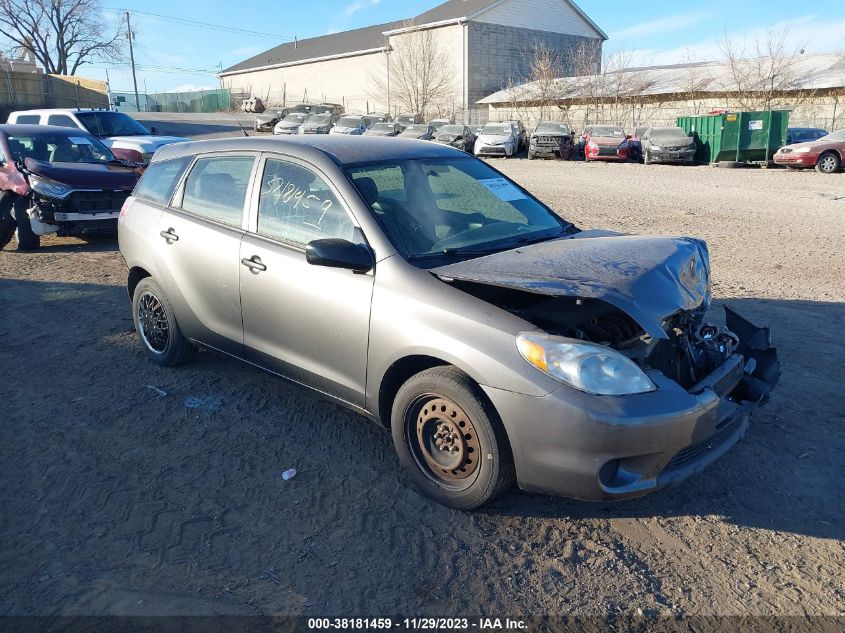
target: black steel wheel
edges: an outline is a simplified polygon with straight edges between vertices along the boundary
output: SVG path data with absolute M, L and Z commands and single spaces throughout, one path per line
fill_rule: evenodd
M 426 370 L 413 376 L 399 389 L 394 400 L 391 419 L 392 437 L 401 463 L 415 483 L 423 492 L 441 504 L 460 509 L 474 509 L 492 500 L 513 482 L 513 463 L 506 434 L 496 412 L 479 387 L 456 367 L 444 366 Z
M 160 365 L 171 366 L 179 364 L 189 359 L 195 350 L 192 344 L 184 337 L 175 318 L 171 305 L 164 292 L 153 279 L 148 277 L 140 281 L 134 291 L 132 305 L 134 325 L 146 353 L 151 360 Z

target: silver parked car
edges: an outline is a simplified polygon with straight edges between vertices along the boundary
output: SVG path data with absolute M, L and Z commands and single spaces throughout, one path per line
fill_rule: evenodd
M 725 453 L 746 432 L 750 411 L 766 401 L 780 370 L 766 329 L 757 328 L 728 309 L 726 326 L 704 320 L 711 299 L 707 246 L 693 238 L 629 236 L 602 231 L 580 231 L 490 165 L 449 146 L 396 139 L 323 135 L 276 138 L 231 138 L 168 146 L 159 152 L 123 208 L 119 222 L 119 245 L 129 270 L 128 289 L 135 326 L 148 357 L 157 364 L 174 365 L 190 358 L 197 345 L 218 350 L 311 388 L 390 428 L 399 459 L 417 485 L 437 501 L 458 508 L 474 508 L 488 501 L 515 480 L 524 489 L 595 500 L 633 498 L 683 480 Z

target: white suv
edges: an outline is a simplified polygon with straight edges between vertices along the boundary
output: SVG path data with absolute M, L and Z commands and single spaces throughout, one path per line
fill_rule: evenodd
M 140 154 L 142 162 L 148 163 L 157 149 L 165 145 L 190 140 L 185 138 L 169 136 L 157 136 L 125 113 L 102 109 L 45 109 L 37 110 L 14 111 L 9 115 L 7 124 L 34 124 L 73 127 L 86 131 L 98 138 L 110 149 L 122 149 L 135 150 Z

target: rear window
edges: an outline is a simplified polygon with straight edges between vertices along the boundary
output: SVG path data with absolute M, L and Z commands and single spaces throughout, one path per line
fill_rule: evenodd
M 189 156 L 170 160 L 152 163 L 148 166 L 133 192 L 133 196 L 167 206 L 174 192 L 178 182 L 184 170 L 191 160 Z
M 15 124 L 40 124 L 40 115 L 19 115 L 15 120 Z

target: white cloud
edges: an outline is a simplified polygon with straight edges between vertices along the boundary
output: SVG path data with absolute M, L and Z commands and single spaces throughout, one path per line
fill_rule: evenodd
M 690 27 L 707 19 L 709 14 L 702 12 L 694 12 L 683 14 L 663 17 L 630 26 L 611 33 L 610 36 L 612 40 L 623 40 L 647 37 Z
M 356 0 L 351 3 L 344 8 L 344 13 L 346 16 L 350 16 L 369 6 L 375 6 L 379 4 L 380 0 Z

